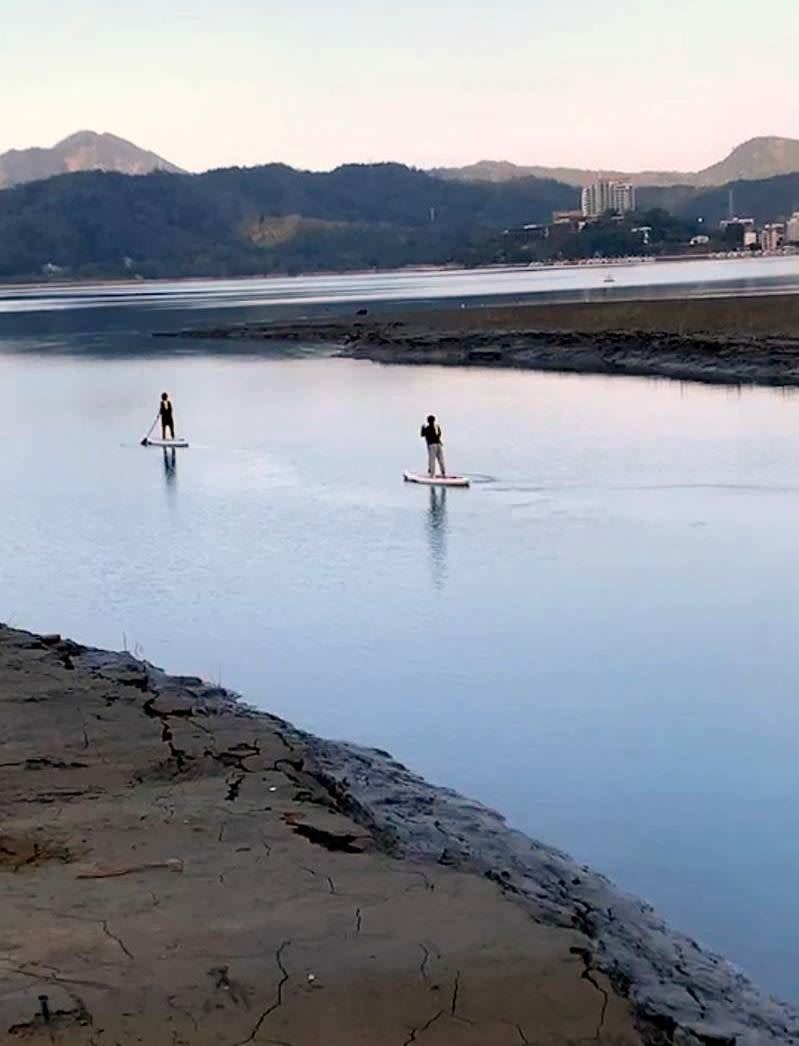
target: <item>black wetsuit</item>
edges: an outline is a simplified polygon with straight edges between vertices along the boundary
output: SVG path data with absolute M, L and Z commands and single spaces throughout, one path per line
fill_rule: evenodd
M 421 430 L 421 435 L 425 439 L 428 446 L 437 445 L 441 444 L 442 440 L 442 434 L 440 426 L 435 422 L 425 424 Z
M 168 429 L 170 433 L 170 438 L 174 439 L 174 428 L 173 411 L 171 401 L 167 400 L 160 403 L 160 417 L 162 429 L 162 436 L 165 440 Z

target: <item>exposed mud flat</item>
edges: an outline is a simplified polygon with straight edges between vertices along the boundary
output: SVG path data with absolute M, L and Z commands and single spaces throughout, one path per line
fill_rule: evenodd
M 680 300 L 618 301 L 558 304 L 487 304 L 456 308 L 409 308 L 402 312 L 360 310 L 354 317 L 322 313 L 318 317 L 157 333 L 163 337 L 191 337 L 333 346 L 339 355 L 395 364 L 502 367 L 581 373 L 650 376 L 724 384 L 799 385 L 799 296 L 788 294 Z
M 499 367 L 573 373 L 654 377 L 716 384 L 786 386 L 799 386 L 799 340 L 769 337 L 744 339 L 723 336 L 614 331 L 593 334 L 577 332 L 510 331 L 479 334 L 428 333 L 409 336 L 400 331 L 365 335 L 347 340 L 339 354 L 389 364 Z

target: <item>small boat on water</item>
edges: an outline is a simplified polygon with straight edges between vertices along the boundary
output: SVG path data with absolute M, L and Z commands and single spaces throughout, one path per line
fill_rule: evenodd
M 605 277 L 603 282 L 607 284 L 608 283 L 616 283 L 615 278 L 612 273 L 608 273 Z

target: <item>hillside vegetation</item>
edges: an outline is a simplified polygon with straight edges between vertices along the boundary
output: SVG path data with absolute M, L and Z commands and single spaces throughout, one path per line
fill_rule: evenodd
M 416 264 L 482 264 L 538 257 L 511 249 L 503 230 L 548 221 L 553 210 L 576 206 L 576 189 L 555 181 L 531 178 L 496 184 L 446 181 L 397 164 L 345 166 L 328 173 L 301 172 L 279 164 L 249 169 L 233 168 L 192 175 L 157 172 L 139 176 L 97 171 L 64 175 L 0 191 L 0 279 L 38 278 L 44 273 L 77 277 L 235 275 L 387 268 Z M 640 213 L 619 227 L 594 225 L 541 257 L 579 257 L 640 251 L 641 237 L 626 227 L 631 223 L 654 225 L 653 250 L 664 249 L 688 240 L 699 216 L 709 229 L 728 213 L 729 197 L 727 186 L 711 189 L 684 187 L 639 189 Z M 764 222 L 799 210 L 799 173 L 761 181 L 736 182 L 732 187 L 736 213 Z
M 397 164 L 344 166 L 330 173 L 301 172 L 282 165 L 212 171 L 202 175 L 180 175 L 158 172 L 143 176 L 93 172 L 65 175 L 0 191 L 0 278 L 40 275 L 46 265 L 77 275 L 115 275 L 133 271 L 145 275 L 238 274 L 396 266 L 417 263 L 470 262 L 484 260 L 484 241 L 506 226 L 548 220 L 553 209 L 575 206 L 575 190 L 555 182 L 527 178 L 501 187 L 449 183 Z

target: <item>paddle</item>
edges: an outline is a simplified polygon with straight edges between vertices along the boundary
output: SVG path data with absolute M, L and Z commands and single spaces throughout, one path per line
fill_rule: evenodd
M 144 438 L 140 441 L 140 445 L 144 446 L 148 445 L 149 438 L 159 419 L 160 415 L 160 410 L 156 415 L 154 420 Z

